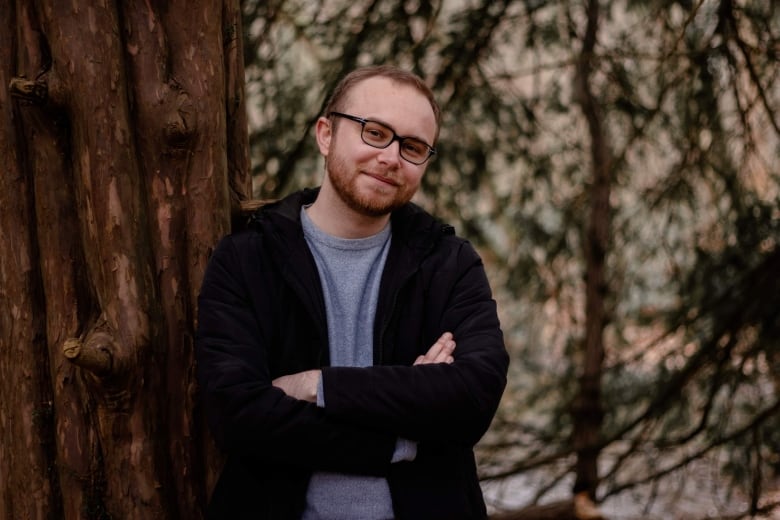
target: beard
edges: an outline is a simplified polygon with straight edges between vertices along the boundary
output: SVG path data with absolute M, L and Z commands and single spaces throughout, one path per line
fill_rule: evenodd
M 360 182 L 363 175 L 358 166 L 352 166 L 345 160 L 337 154 L 331 154 L 326 161 L 326 172 L 329 180 L 339 198 L 352 210 L 362 215 L 370 217 L 378 217 L 387 215 L 409 202 L 416 191 L 417 185 L 411 186 L 403 182 L 399 185 L 386 187 L 376 186 L 361 187 Z

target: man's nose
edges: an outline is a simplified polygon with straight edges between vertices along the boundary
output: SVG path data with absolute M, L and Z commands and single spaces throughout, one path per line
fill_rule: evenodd
M 380 152 L 378 156 L 380 162 L 391 164 L 396 164 L 400 163 L 401 159 L 400 154 L 400 142 L 397 140 L 393 140 L 386 148 L 380 149 Z

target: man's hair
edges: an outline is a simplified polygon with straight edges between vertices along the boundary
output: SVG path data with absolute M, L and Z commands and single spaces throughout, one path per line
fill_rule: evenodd
M 332 112 L 343 112 L 345 103 L 352 88 L 362 81 L 374 77 L 383 77 L 400 84 L 412 87 L 425 96 L 429 102 L 434 113 L 436 125 L 436 133 L 434 142 L 438 139 L 440 124 L 441 110 L 430 87 L 417 75 L 401 68 L 389 65 L 377 65 L 358 68 L 348 74 L 337 84 L 330 97 L 324 111 L 326 117 Z

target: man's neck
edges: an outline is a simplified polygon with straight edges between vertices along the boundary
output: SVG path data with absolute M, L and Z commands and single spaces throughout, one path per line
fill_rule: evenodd
M 327 191 L 321 190 L 315 202 L 306 209 L 308 216 L 319 229 L 332 236 L 349 239 L 362 238 L 375 235 L 384 229 L 390 218 L 389 214 L 376 217 L 369 216 L 361 214 L 351 209 L 337 196 Z

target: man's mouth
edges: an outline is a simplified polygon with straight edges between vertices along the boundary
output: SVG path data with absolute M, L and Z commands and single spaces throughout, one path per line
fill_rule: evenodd
M 391 177 L 379 174 L 368 172 L 363 173 L 377 180 L 390 186 L 398 187 L 401 184 Z

